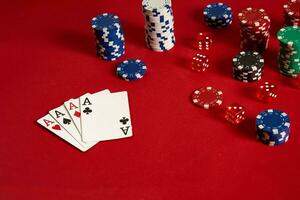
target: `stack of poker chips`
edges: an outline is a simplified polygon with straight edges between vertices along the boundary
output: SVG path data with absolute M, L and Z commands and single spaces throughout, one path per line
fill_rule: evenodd
M 244 50 L 262 52 L 268 48 L 269 39 L 270 35 L 269 31 L 270 27 L 270 19 L 264 9 L 260 9 L 254 8 L 249 7 L 249 8 L 242 10 L 238 15 L 239 22 L 240 26 L 240 33 L 241 41 L 240 46 L 242 50 Z
M 142 0 L 142 7 L 145 23 L 145 40 L 148 48 L 154 51 L 162 52 L 167 51 L 173 48 L 175 44 L 174 28 L 174 24 L 173 15 L 171 4 L 171 0 L 160 0 L 162 1 L 154 0 Z
M 245 52 L 246 51 L 242 51 L 233 58 L 233 77 L 237 80 L 244 82 L 252 82 L 257 81 L 261 79 L 263 69 L 264 61 L 263 57 L 257 52 L 253 52 L 249 51 Z
M 284 17 L 286 26 L 300 26 L 300 0 L 288 0 L 288 2 L 283 6 L 284 10 Z
M 204 17 L 204 19 L 207 25 L 214 28 L 222 28 L 227 26 L 231 24 L 232 22 L 232 8 L 227 5 L 223 3 L 211 3 L 213 4 L 208 4 L 204 9 L 203 13 Z
M 281 29 L 280 30 L 277 35 L 278 41 L 279 39 L 280 48 L 278 56 L 278 63 L 279 69 L 281 73 L 282 74 L 288 77 L 292 77 L 296 78 L 300 72 L 300 27 L 296 26 L 288 26 Z
M 290 130 L 290 120 L 288 115 L 284 112 L 277 110 L 272 109 L 268 109 L 258 114 L 256 118 L 256 130 L 257 138 L 262 142 L 267 145 L 272 146 L 283 144 L 287 142 L 289 138 Z
M 91 20 L 91 24 L 96 40 L 96 51 L 97 57 L 102 58 L 102 59 L 111 61 L 115 60 L 121 56 L 125 53 L 125 47 L 123 31 L 121 26 L 120 23 L 118 16 L 112 14 L 106 13 L 105 13 L 101 15 L 98 15 Z

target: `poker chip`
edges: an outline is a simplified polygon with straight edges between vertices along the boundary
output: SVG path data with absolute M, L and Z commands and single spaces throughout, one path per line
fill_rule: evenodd
M 264 60 L 263 57 L 257 52 L 256 52 L 246 51 L 248 52 L 242 51 L 233 58 L 233 77 L 237 80 L 244 82 L 252 82 L 257 81 L 261 79 L 264 64 Z
M 288 26 L 279 30 L 278 34 L 277 32 L 277 36 L 280 46 L 280 48 L 278 56 L 278 65 L 280 73 L 287 77 L 297 77 L 300 72 L 300 36 L 299 38 L 300 32 L 300 27 L 296 26 Z
M 98 15 L 91 19 L 91 25 L 96 41 L 96 53 L 97 57 L 102 58 L 102 59 L 111 61 L 115 60 L 121 56 L 125 53 L 125 44 L 123 32 L 118 16 L 111 14 L 107 13 L 103 13 L 105 14 Z
M 240 46 L 242 50 L 247 51 L 252 51 L 261 52 L 265 51 L 268 47 L 270 35 L 269 31 L 270 27 L 270 19 L 264 9 L 261 9 L 249 7 L 240 12 L 239 14 L 238 12 L 238 18 L 240 26 L 240 33 L 241 41 Z
M 194 91 L 192 95 L 192 102 L 196 105 L 205 109 L 208 109 L 219 106 L 222 104 L 222 99 L 223 93 L 222 91 L 210 86 L 206 86 L 208 87 L 203 87 Z
M 300 24 L 300 1 L 298 0 L 289 0 L 283 5 L 284 13 L 285 25 L 288 26 L 299 26 Z
M 233 17 L 232 15 L 232 11 L 231 7 L 223 3 L 219 2 L 220 3 L 215 3 L 209 4 L 203 9 L 204 20 L 208 26 L 215 28 L 223 28 L 229 26 L 232 22 Z
M 290 130 L 290 119 L 288 115 L 284 112 L 278 110 L 272 109 L 268 109 L 258 114 L 256 118 L 256 128 L 257 138 L 265 144 L 272 146 L 283 144 L 287 142 L 289 138 Z
M 175 44 L 174 26 L 173 13 L 170 0 L 161 0 L 163 1 L 155 0 L 142 0 L 142 9 L 144 17 L 145 25 L 144 24 L 145 32 L 145 38 L 146 44 L 148 48 L 154 51 L 161 52 L 167 51 L 173 48 Z
M 140 79 L 145 75 L 147 68 L 143 61 L 142 61 L 138 59 L 130 59 L 124 61 L 117 66 L 117 75 L 123 79 L 127 81 L 131 81 Z

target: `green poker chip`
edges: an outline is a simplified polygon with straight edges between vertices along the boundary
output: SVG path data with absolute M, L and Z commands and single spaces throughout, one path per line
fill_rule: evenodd
M 279 30 L 278 34 L 277 35 L 278 40 L 284 44 L 291 46 L 298 46 L 299 48 L 300 42 L 300 27 L 296 26 L 288 26 Z
M 300 27 L 293 26 L 289 26 L 283 28 L 278 32 L 277 37 L 279 41 L 280 47 L 278 58 L 278 64 L 280 73 L 288 77 L 297 77 L 300 72 Z

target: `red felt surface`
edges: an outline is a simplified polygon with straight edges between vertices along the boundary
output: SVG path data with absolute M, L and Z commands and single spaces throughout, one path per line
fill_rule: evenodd
M 1 54 L 1 129 L 2 136 L 0 140 L 0 199 L 6 200 L 21 199 L 142 199 L 147 200 L 174 199 L 299 199 L 300 157 L 300 126 L 299 103 L 300 91 L 292 88 L 277 70 L 276 58 L 279 47 L 275 35 L 283 23 L 282 6 L 284 0 L 268 1 L 241 1 L 227 0 L 234 12 L 234 22 L 230 27 L 220 30 L 213 30 L 206 27 L 202 21 L 202 7 L 211 1 L 173 1 L 175 24 L 175 32 L 177 43 L 174 49 L 166 53 L 158 53 L 148 50 L 144 43 L 143 20 L 140 1 L 95 0 L 85 1 L 74 0 L 70 1 L 53 0 L 49 1 L 3 1 L 1 7 L 2 28 L 0 32 Z M 87 92 L 95 92 L 107 88 L 114 91 L 126 90 L 129 94 L 134 133 L 134 138 L 100 143 L 86 153 L 82 153 L 39 126 L 35 121 L 49 111 L 71 97 L 77 97 Z M 272 20 L 270 48 L 265 53 L 266 62 L 263 80 L 273 82 L 279 86 L 279 99 L 271 104 L 260 103 L 254 98 L 253 91 L 258 83 L 246 84 L 233 80 L 231 76 L 232 67 L 231 59 L 239 50 L 239 28 L 236 18 L 237 11 L 248 6 L 254 6 L 265 8 Z M 104 12 L 113 12 L 119 16 L 124 29 L 126 42 L 126 55 L 115 62 L 104 62 L 95 58 L 94 40 L 90 26 L 90 19 L 95 15 Z M 288 113 L 292 121 L 292 130 L 289 142 L 285 145 L 273 148 L 263 145 L 255 139 L 254 120 L 256 114 L 267 108 L 278 108 Z M 190 101 L 189 96 L 196 87 L 211 85 L 224 91 L 224 105 L 237 102 L 245 106 L 248 118 L 243 124 L 236 126 L 229 124 L 216 114 L 196 107 Z M 213 62 L 209 71 L 202 74 L 195 73 L 187 67 L 193 52 L 191 47 L 198 31 L 212 31 L 214 42 Z M 139 58 L 145 61 L 149 69 L 144 79 L 134 82 L 125 82 L 115 77 L 115 65 L 126 58 Z

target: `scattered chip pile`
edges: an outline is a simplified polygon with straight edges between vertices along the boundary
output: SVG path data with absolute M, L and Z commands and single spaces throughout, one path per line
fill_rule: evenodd
M 208 87 L 203 87 L 194 91 L 191 98 L 193 103 L 198 106 L 205 109 L 208 109 L 220 106 L 222 104 L 223 98 L 223 93 L 222 91 L 210 86 L 206 86 Z
M 233 58 L 233 77 L 238 80 L 244 82 L 253 82 L 261 79 L 263 69 L 264 61 L 263 57 L 257 52 L 253 52 L 249 51 L 245 52 L 246 51 L 242 51 Z
M 257 115 L 256 120 L 256 126 L 257 138 L 265 144 L 272 146 L 283 144 L 287 142 L 289 138 L 290 130 L 290 120 L 288 115 L 284 112 L 278 110 L 270 109 L 265 111 L 264 111 Z
M 280 48 L 278 56 L 278 63 L 280 72 L 284 75 L 288 77 L 297 77 L 300 71 L 300 27 L 296 26 L 288 26 L 281 29 L 280 30 L 277 35 L 278 41 L 279 39 Z
M 147 68 L 144 62 L 138 59 L 130 59 L 124 61 L 117 66 L 117 75 L 121 78 L 127 81 L 132 81 L 140 79 L 145 75 Z
M 259 9 L 250 7 L 246 9 L 241 11 L 238 15 L 239 22 L 240 26 L 240 33 L 241 41 L 240 46 L 242 50 L 249 51 L 253 51 L 262 52 L 268 48 L 269 39 L 270 35 L 269 31 L 270 27 L 270 19 L 264 9 Z
M 154 51 L 162 52 L 167 51 L 173 48 L 175 44 L 174 26 L 173 13 L 171 5 L 171 0 L 143 0 L 142 2 L 143 12 L 145 24 L 145 40 L 148 48 Z
M 284 17 L 286 26 L 299 26 L 300 24 L 300 0 L 288 0 L 288 2 L 283 6 L 284 10 Z
M 204 17 L 204 19 L 207 25 L 214 28 L 221 28 L 226 27 L 232 23 L 233 16 L 232 15 L 232 8 L 227 5 L 223 3 L 211 3 L 213 4 L 208 4 L 204 9 L 203 13 Z
M 102 58 L 102 59 L 111 61 L 115 60 L 121 56 L 125 53 L 125 47 L 123 31 L 121 26 L 120 23 L 118 16 L 112 14 L 106 13 L 105 13 L 101 15 L 98 15 L 92 19 L 91 24 L 96 40 L 96 51 L 97 57 Z

